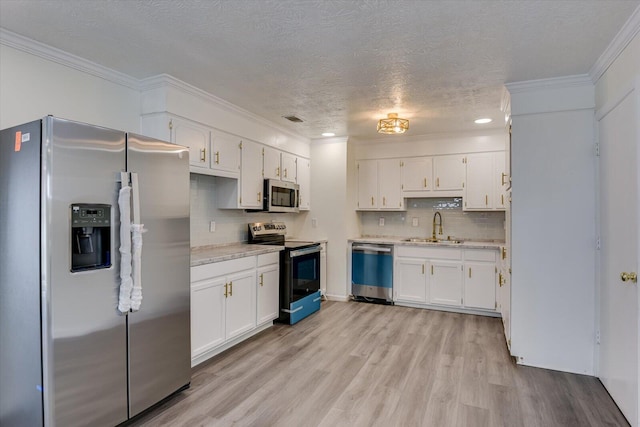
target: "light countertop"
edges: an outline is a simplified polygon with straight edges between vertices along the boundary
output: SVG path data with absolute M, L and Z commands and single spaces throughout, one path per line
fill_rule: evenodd
M 191 267 L 234 259 L 251 256 L 255 256 L 268 253 L 283 251 L 284 246 L 250 244 L 244 243 L 233 243 L 231 244 L 225 244 L 205 246 L 195 247 L 191 248 Z
M 421 246 L 459 248 L 470 249 L 498 249 L 505 244 L 504 241 L 486 241 L 462 240 L 462 243 L 437 242 L 411 242 L 405 241 L 408 237 L 378 236 L 366 236 L 348 239 L 350 243 L 360 243 L 385 244 L 407 246 Z

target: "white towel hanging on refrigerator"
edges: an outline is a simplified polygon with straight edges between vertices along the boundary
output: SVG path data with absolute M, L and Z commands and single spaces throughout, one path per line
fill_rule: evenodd
M 128 313 L 131 308 L 131 294 L 133 286 L 133 280 L 131 276 L 132 270 L 131 237 L 130 203 L 131 197 L 131 186 L 125 185 L 126 181 L 122 179 L 123 187 L 120 189 L 118 201 L 120 214 L 120 276 L 121 282 L 120 284 L 118 310 L 122 313 Z

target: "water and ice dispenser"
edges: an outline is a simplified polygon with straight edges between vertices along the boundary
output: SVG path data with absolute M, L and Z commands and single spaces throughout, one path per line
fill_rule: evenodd
M 71 271 L 76 272 L 111 267 L 111 205 L 101 204 L 72 204 L 71 209 Z

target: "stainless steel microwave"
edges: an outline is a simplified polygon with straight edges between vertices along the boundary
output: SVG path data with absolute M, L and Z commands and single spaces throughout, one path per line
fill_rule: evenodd
M 270 212 L 299 212 L 299 184 L 271 179 L 266 179 L 264 182 L 264 203 L 263 210 Z

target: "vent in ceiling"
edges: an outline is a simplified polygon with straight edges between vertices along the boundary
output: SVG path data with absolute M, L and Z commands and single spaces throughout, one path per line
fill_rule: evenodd
M 303 120 L 293 115 L 289 115 L 291 116 L 284 116 L 284 118 L 292 122 L 297 123 L 302 123 L 303 121 Z

